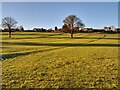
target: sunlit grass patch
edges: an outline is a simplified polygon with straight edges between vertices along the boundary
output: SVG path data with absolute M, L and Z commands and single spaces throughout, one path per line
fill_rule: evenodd
M 3 34 L 3 41 L 2 39 L 3 45 L 3 57 L 5 58 L 3 61 L 3 81 L 2 83 L 7 86 L 5 87 L 11 88 L 9 87 L 15 88 L 15 87 L 19 88 L 23 87 L 36 88 L 115 88 L 113 87 L 118 88 L 118 46 L 119 48 L 118 41 L 119 39 L 117 34 L 80 34 L 82 33 L 75 34 L 73 39 L 71 39 L 69 34 L 51 33 L 47 33 L 31 32 L 33 33 L 25 32 L 18 32 L 13 35 L 12 39 L 7 38 L 7 34 Z M 32 38 L 30 38 L 26 37 L 28 36 Z M 19 36 L 24 35 L 21 37 Z

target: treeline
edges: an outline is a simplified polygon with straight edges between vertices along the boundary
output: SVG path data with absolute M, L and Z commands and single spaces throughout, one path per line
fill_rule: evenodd
M 52 32 L 61 33 L 59 32 L 64 33 L 71 33 L 71 31 L 67 25 L 63 25 L 63 27 L 59 29 L 58 29 L 56 25 L 54 29 L 50 28 L 50 29 L 39 28 L 35 28 L 31 30 L 24 30 L 23 26 L 22 28 L 15 28 L 17 29 L 13 28 L 12 27 L 11 32 Z M 104 29 L 98 29 L 88 28 L 84 28 L 74 27 L 74 33 L 120 33 L 120 28 L 115 28 L 114 30 L 110 28 L 108 29 L 102 28 Z M 3 29 L 5 30 L 0 30 L 0 31 L 5 32 L 9 32 L 9 30 L 7 29 Z
M 66 17 L 63 21 L 64 25 L 60 29 L 55 26 L 54 31 L 52 28 L 48 29 L 40 28 L 35 28 L 31 30 L 24 30 L 23 26 L 19 26 L 16 28 L 15 29 L 17 22 L 14 18 L 10 17 L 6 17 L 2 19 L 2 25 L 3 29 L 0 28 L 0 31 L 4 32 L 8 32 L 9 34 L 9 38 L 11 37 L 11 33 L 14 32 L 56 32 L 57 34 L 57 32 L 61 33 L 59 32 L 65 33 L 69 33 L 71 34 L 71 38 L 73 38 L 73 34 L 76 33 L 120 33 L 120 28 L 114 28 L 114 26 L 109 26 L 105 27 L 102 29 L 86 28 L 85 29 L 85 25 L 80 18 L 75 15 L 70 15 Z
M 74 33 L 120 33 L 120 28 L 113 28 L 115 29 L 111 28 L 115 26 L 111 26 L 105 27 L 102 29 L 86 28 L 85 29 L 85 24 L 77 17 L 75 15 L 71 15 L 67 17 L 63 20 L 64 24 L 61 28 L 58 28 L 56 25 L 54 29 L 50 28 L 49 29 L 39 28 L 34 28 L 31 30 L 25 30 L 23 26 L 17 26 L 16 28 L 16 24 L 17 22 L 14 18 L 10 17 L 6 17 L 2 19 L 2 25 L 3 29 L 0 28 L 0 32 L 9 32 L 10 37 L 11 36 L 11 32 L 56 32 L 69 33 L 73 34 Z

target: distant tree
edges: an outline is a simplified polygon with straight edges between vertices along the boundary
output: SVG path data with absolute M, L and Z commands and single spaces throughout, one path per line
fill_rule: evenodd
M 63 23 L 67 25 L 70 29 L 71 38 L 73 38 L 74 31 L 74 27 L 78 27 L 82 28 L 86 26 L 85 25 L 78 17 L 75 16 L 77 15 L 70 15 L 64 19 L 63 22 Z
M 23 26 L 21 26 L 19 27 L 20 31 L 24 31 L 24 30 Z
M 56 25 L 55 27 L 55 31 L 59 30 L 58 29 Z
M 12 28 L 15 27 L 16 23 L 17 25 L 17 21 L 11 17 L 6 17 L 2 19 L 2 26 L 4 29 L 8 29 L 9 31 L 9 37 L 11 37 Z
M 52 28 L 50 28 L 46 31 L 49 32 L 53 32 Z
M 46 32 L 46 29 L 42 28 L 41 27 L 42 32 Z
M 43 28 L 34 28 L 33 31 L 42 32 L 46 32 L 47 30 Z

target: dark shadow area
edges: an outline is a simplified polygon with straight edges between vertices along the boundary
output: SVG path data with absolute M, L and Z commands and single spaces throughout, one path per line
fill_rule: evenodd
M 39 33 L 38 31 L 37 35 L 35 31 L 35 33 L 16 33 L 12 32 L 12 35 L 32 35 L 36 36 L 40 35 L 44 36 L 42 35 L 62 35 L 62 33 Z M 0 33 L 3 35 L 8 35 L 8 33 Z
M 108 38 L 104 37 L 106 38 L 100 37 L 73 37 L 76 39 L 111 39 L 116 40 L 120 40 L 120 38 Z
M 31 39 L 44 38 L 55 39 L 53 38 L 58 39 L 71 39 L 71 37 L 51 37 L 45 36 L 42 36 L 38 37 L 29 37 L 17 38 L 13 38 L 15 37 L 11 38 L 12 40 L 15 39 Z M 101 39 L 101 37 L 75 37 L 72 39 Z M 115 40 L 120 40 L 120 38 L 104 38 L 102 39 Z M 10 38 L 6 38 L 4 39 L 8 39 Z
M 62 48 L 50 48 L 52 49 L 41 50 L 28 52 L 20 53 L 7 54 L 3 54 L 2 56 L 2 60 L 8 59 L 20 56 L 32 54 L 40 52 L 50 51 L 60 49 Z
M 14 33 L 12 36 L 12 38 L 2 38 L 5 39 L 30 39 L 43 38 L 51 38 L 51 36 L 56 36 L 61 35 L 63 34 L 41 34 L 40 35 L 41 36 L 38 36 L 39 35 L 39 34 L 38 35 L 36 33 L 35 35 L 33 34 L 27 34 L 25 35 L 29 35 L 33 36 L 37 35 L 37 36 L 39 37 L 29 37 L 31 36 L 23 37 L 24 38 L 20 37 L 14 37 Z M 20 34 L 18 35 L 23 35 L 21 34 Z M 15 35 L 17 35 L 16 33 Z
M 96 43 L 91 44 L 87 43 L 89 44 L 83 43 L 78 44 L 80 43 L 42 43 L 28 42 L 20 42 L 22 43 L 18 42 L 19 43 L 15 42 L 3 42 L 3 46 L 4 44 L 15 45 L 20 45 L 33 46 L 62 46 L 69 47 L 73 46 L 71 47 L 75 46 L 73 47 L 78 46 L 95 46 L 93 47 L 98 46 L 112 47 L 119 47 L 120 45 L 120 44 L 99 44 L 101 43 L 96 44 Z
M 55 34 L 48 33 L 50 34 L 45 34 L 43 33 L 39 34 L 35 34 L 33 33 L 29 34 L 25 33 L 27 34 L 12 34 L 15 35 L 28 35 L 39 36 L 39 35 L 44 36 L 51 36 L 62 35 L 62 33 L 58 34 L 54 33 Z

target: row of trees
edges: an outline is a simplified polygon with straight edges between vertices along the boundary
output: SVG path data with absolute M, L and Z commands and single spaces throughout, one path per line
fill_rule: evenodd
M 106 29 L 104 28 L 100 29 L 88 28 L 84 28 L 74 27 L 74 33 L 120 33 L 120 28 L 110 29 Z M 70 33 L 70 29 L 65 25 L 64 24 L 61 30 L 58 30 L 58 32 Z
M 29 31 L 44 32 L 55 32 L 53 31 L 58 32 L 70 33 L 71 37 L 72 38 L 73 38 L 73 34 L 75 33 L 82 32 L 106 32 L 105 29 L 111 28 L 109 27 L 104 27 L 104 29 L 95 29 L 89 28 L 85 28 L 84 29 L 85 25 L 82 21 L 83 20 L 81 20 L 75 15 L 70 15 L 64 19 L 63 22 L 64 24 L 61 29 L 58 29 L 56 25 L 55 28 L 55 30 L 52 30 L 52 28 L 47 30 L 48 29 L 39 28 L 35 28 L 32 30 L 25 30 L 25 31 Z M 3 30 L 9 32 L 9 37 L 11 37 L 11 32 L 16 31 L 24 31 L 24 29 L 22 26 L 20 26 L 16 28 L 15 29 L 17 22 L 17 21 L 11 17 L 4 17 L 6 18 L 2 19 L 2 27 L 5 29 Z M 113 31 L 115 32 L 120 32 L 120 29 L 116 29 L 116 30 Z M 80 29 L 82 30 L 79 30 Z
M 76 28 L 80 28 L 78 27 L 83 28 L 85 27 L 85 24 L 75 15 L 70 15 L 64 19 L 63 22 L 64 24 L 62 28 L 63 28 L 63 33 L 64 31 L 64 30 L 71 34 L 71 38 L 73 38 L 73 35 L 76 29 Z M 16 24 L 17 24 L 17 22 L 14 18 L 10 17 L 6 17 L 2 19 L 2 26 L 4 29 L 5 30 L 9 32 L 9 37 L 11 37 L 11 32 L 14 31 L 20 31 L 18 30 L 24 31 L 24 29 L 21 25 L 19 28 L 15 28 Z M 55 30 L 58 30 L 57 26 L 56 28 L 55 26 Z M 47 30 L 51 32 L 53 30 Z M 44 31 L 45 31 L 45 29 L 41 29 Z

